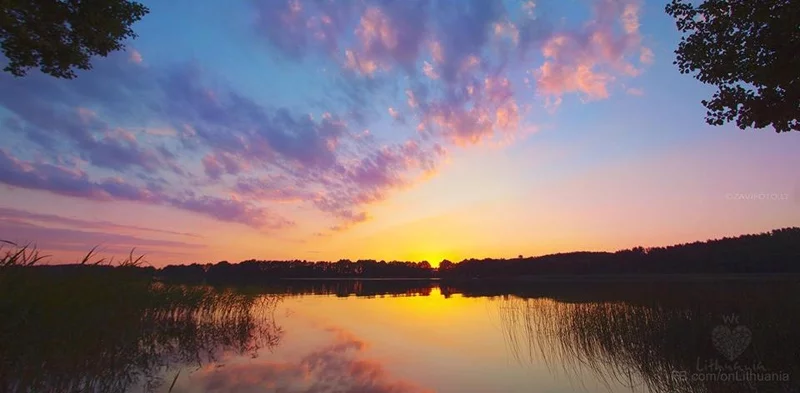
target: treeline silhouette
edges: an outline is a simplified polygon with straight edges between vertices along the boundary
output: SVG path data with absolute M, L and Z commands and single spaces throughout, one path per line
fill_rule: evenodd
M 545 275 L 613 275 L 676 274 L 755 274 L 800 273 L 800 228 L 792 227 L 763 233 L 662 247 L 640 247 L 612 252 L 580 252 L 556 254 L 538 257 L 495 260 L 491 259 L 477 260 L 471 259 L 455 264 L 444 260 L 440 265 L 437 273 L 440 278 L 506 278 Z
M 792 227 L 763 233 L 662 247 L 638 247 L 612 252 L 573 252 L 534 257 L 522 257 L 507 259 L 467 259 L 457 263 L 445 260 L 435 269 L 426 261 L 417 263 L 411 262 L 364 260 L 352 261 L 344 259 L 336 262 L 248 260 L 234 264 L 224 261 L 214 264 L 171 265 L 152 272 L 162 280 L 223 285 L 235 284 L 239 285 L 262 284 L 275 280 L 298 279 L 372 279 L 376 278 L 415 279 L 441 278 L 447 280 L 486 278 L 506 279 L 515 278 L 534 278 L 538 276 L 580 276 L 694 274 L 769 274 L 800 273 L 800 227 Z
M 336 262 L 319 262 L 295 260 L 291 261 L 260 261 L 253 259 L 234 264 L 224 261 L 214 264 L 169 265 L 163 268 L 158 272 L 160 278 L 170 281 L 205 283 L 212 285 L 220 285 L 235 284 L 239 285 L 260 284 L 278 279 L 371 278 L 400 278 L 417 279 L 434 277 L 434 270 L 428 262 L 415 263 L 409 262 L 362 260 L 353 262 L 349 260 L 340 260 Z
M 421 279 L 398 280 L 394 279 L 372 280 L 328 280 L 322 279 L 300 280 L 290 280 L 270 281 L 251 288 L 256 292 L 262 294 L 289 296 L 320 295 L 327 295 L 339 297 L 348 297 L 352 296 L 369 298 L 382 297 L 430 296 L 433 289 L 437 287 L 437 281 Z

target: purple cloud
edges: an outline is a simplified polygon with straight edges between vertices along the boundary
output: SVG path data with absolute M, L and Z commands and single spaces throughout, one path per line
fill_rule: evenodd
M 291 0 L 262 1 L 252 0 L 256 15 L 255 31 L 260 35 L 264 37 L 266 41 L 284 55 L 293 59 L 301 59 L 317 50 L 331 56 L 340 48 L 340 38 L 356 17 L 362 7 L 359 2 L 340 2 L 332 0 L 315 0 L 311 1 Z
M 94 110 L 77 105 L 83 103 L 111 108 L 121 117 L 129 113 L 128 107 L 118 104 L 131 87 L 129 80 L 131 74 L 141 74 L 140 70 L 115 65 L 122 61 L 118 53 L 109 59 L 99 62 L 98 73 L 69 82 L 61 81 L 36 73 L 22 79 L 12 77 L 6 73 L 0 74 L 0 105 L 13 115 L 4 122 L 17 132 L 21 132 L 38 145 L 40 151 L 46 154 L 57 154 L 64 150 L 75 149 L 81 157 L 98 167 L 120 170 L 136 167 L 150 171 L 165 165 L 168 158 L 162 150 L 142 146 L 135 134 L 128 130 L 111 126 L 100 118 Z M 126 71 L 114 78 L 114 70 Z M 98 81 L 107 82 L 102 85 Z
M 0 219 L 23 221 L 35 223 L 63 225 L 106 232 L 119 230 L 126 231 L 146 232 L 171 235 L 191 237 L 199 237 L 199 235 L 191 233 L 170 231 L 161 229 L 150 228 L 126 225 L 122 225 L 106 221 L 96 221 L 65 217 L 57 215 L 36 213 L 23 210 L 0 207 Z
M 256 228 L 277 229 L 293 226 L 295 223 L 272 213 L 266 209 L 255 205 L 249 202 L 236 199 L 226 199 L 209 196 L 201 196 L 199 197 L 169 198 L 167 201 L 169 205 L 186 210 L 205 214 L 223 221 L 244 223 Z
M 286 175 L 280 176 L 272 176 L 239 178 L 233 188 L 235 192 L 241 195 L 260 200 L 264 200 L 282 202 L 297 202 L 305 200 L 312 200 L 316 197 L 316 193 L 291 183 Z
M 82 223 L 78 222 L 70 222 L 79 228 L 56 228 L 44 226 L 36 223 L 28 217 L 24 216 L 10 217 L 4 214 L 0 219 L 0 239 L 14 242 L 21 245 L 32 244 L 45 253 L 56 251 L 75 251 L 81 253 L 87 253 L 94 247 L 99 246 L 98 250 L 103 254 L 126 255 L 135 247 L 138 253 L 165 255 L 183 251 L 197 250 L 205 245 L 178 241 L 150 239 L 142 237 L 110 232 L 102 232 L 90 231 L 80 227 Z M 101 225 L 87 221 L 89 227 Z M 58 262 L 75 262 L 73 261 L 54 261 Z
M 43 190 L 66 196 L 79 197 L 101 201 L 132 201 L 171 206 L 185 210 L 200 213 L 224 221 L 242 223 L 257 228 L 275 229 L 293 225 L 292 222 L 272 213 L 268 209 L 260 207 L 246 201 L 208 196 L 195 197 L 191 192 L 178 196 L 172 196 L 159 189 L 150 189 L 129 183 L 120 178 L 108 178 L 98 181 L 91 180 L 86 172 L 45 163 L 22 161 L 8 154 L 4 149 L 0 149 L 0 182 L 17 187 L 36 190 Z
M 87 173 L 78 169 L 68 168 L 47 163 L 24 161 L 12 156 L 4 149 L 0 149 L 0 182 L 13 186 L 29 189 L 50 191 L 54 193 L 67 196 L 80 197 L 101 201 L 116 200 L 143 201 L 158 201 L 158 196 L 148 190 L 131 185 L 119 178 L 108 178 L 101 181 L 94 181 L 90 179 Z

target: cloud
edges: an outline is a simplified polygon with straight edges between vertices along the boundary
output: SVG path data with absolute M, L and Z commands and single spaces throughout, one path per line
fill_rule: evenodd
M 131 51 L 130 49 L 129 60 L 132 62 L 137 64 L 141 64 L 143 62 L 143 58 L 141 54 L 141 53 L 134 49 L 132 49 Z
M 401 144 L 383 146 L 362 158 L 343 164 L 337 176 L 322 182 L 326 185 L 326 191 L 315 196 L 314 203 L 318 209 L 330 213 L 343 220 L 343 225 L 336 226 L 334 230 L 343 230 L 355 223 L 366 221 L 368 217 L 366 213 L 358 210 L 361 206 L 371 204 L 385 199 L 390 192 L 411 186 L 417 181 L 435 173 L 440 159 L 448 153 L 438 143 L 427 149 L 415 140 L 409 140 Z M 413 173 L 417 176 L 408 176 Z
M 278 391 L 288 393 L 421 393 L 434 391 L 419 386 L 411 382 L 393 377 L 379 361 L 367 357 L 368 344 L 351 333 L 340 329 L 330 328 L 326 331 L 333 336 L 331 342 L 321 348 L 302 355 L 297 362 L 263 361 L 226 365 L 224 369 L 207 368 L 194 373 L 188 387 L 208 392 L 226 392 L 231 391 L 244 392 Z
M 120 112 L 96 102 L 106 98 L 105 92 L 100 92 L 89 101 L 96 110 L 80 107 L 72 110 L 50 111 L 48 116 L 36 116 L 37 111 L 45 111 L 44 104 L 33 109 L 43 98 L 32 95 L 19 106 L 13 121 L 32 127 L 36 132 L 23 132 L 38 148 L 45 146 L 40 135 L 47 135 L 47 155 L 67 158 L 56 162 L 23 160 L 3 151 L 0 160 L 6 163 L 0 181 L 8 185 L 97 200 L 126 200 L 165 205 L 203 214 L 224 221 L 237 222 L 264 229 L 278 229 L 293 225 L 293 221 L 279 217 L 262 206 L 262 202 L 281 201 L 286 197 L 268 197 L 265 192 L 254 187 L 253 178 L 283 177 L 291 191 L 285 189 L 280 193 L 307 198 L 309 205 L 320 207 L 349 223 L 359 221 L 363 214 L 354 210 L 354 202 L 343 202 L 340 195 L 359 196 L 354 200 L 369 203 L 385 198 L 389 190 L 398 186 L 398 182 L 370 185 L 367 191 L 358 189 L 360 180 L 348 176 L 354 162 L 366 162 L 381 145 L 350 130 L 349 125 L 336 115 L 325 112 L 317 116 L 296 114 L 282 108 L 270 108 L 241 95 L 222 84 L 213 89 L 208 87 L 205 74 L 198 66 L 189 64 L 180 68 L 158 72 L 148 79 L 151 91 L 158 91 L 149 118 L 160 124 L 158 129 L 179 130 L 176 134 L 143 132 L 138 135 L 110 124 Z M 187 191 L 204 184 L 213 185 L 249 196 L 256 196 L 259 200 L 233 199 L 228 195 L 202 195 Z M 77 169 L 78 162 L 69 154 L 73 146 L 90 167 L 114 170 L 120 175 L 100 178 L 88 169 Z M 407 161 L 402 167 L 411 170 L 418 166 L 430 171 L 431 164 L 419 157 L 420 166 Z M 42 91 L 56 91 L 60 81 L 46 81 Z M 207 181 L 191 168 L 191 159 L 195 159 Z M 399 164 L 390 164 L 387 169 L 400 179 Z M 131 176 L 155 179 L 144 185 Z M 223 182 L 224 175 L 233 176 L 233 184 Z M 145 138 L 149 149 L 142 148 L 138 138 Z M 88 74 L 81 79 L 92 79 Z M 27 81 L 11 81 L 15 84 Z
M 492 137 L 499 133 L 517 131 L 520 120 L 519 108 L 515 100 L 511 85 L 508 79 L 488 77 L 482 80 L 476 80 L 469 84 L 461 91 L 454 91 L 442 100 L 432 100 L 421 105 L 422 120 L 421 125 L 428 131 L 441 133 L 449 142 L 459 145 L 475 144 Z
M 405 124 L 405 116 L 393 107 L 389 107 L 388 110 L 389 115 L 396 121 L 402 124 Z
M 363 6 L 358 2 L 336 2 L 329 0 L 314 1 L 294 0 L 277 0 L 269 1 L 251 0 L 256 14 L 254 29 L 258 35 L 264 38 L 266 42 L 284 56 L 296 60 L 300 60 L 308 56 L 313 56 L 318 52 L 328 55 L 334 55 L 341 47 L 341 37 L 356 19 Z
M 282 202 L 298 202 L 315 198 L 315 193 L 303 189 L 296 185 L 291 184 L 287 176 L 265 176 L 263 177 L 255 177 L 239 178 L 233 188 L 236 193 L 260 200 L 264 200 Z
M 91 180 L 86 172 L 75 168 L 70 168 L 43 162 L 23 161 L 11 155 L 4 149 L 0 149 L 0 182 L 13 186 L 29 189 L 50 191 L 54 193 L 67 196 L 80 197 L 101 201 L 119 200 L 140 201 L 153 201 L 158 199 L 157 195 L 149 190 L 133 186 L 119 178 L 108 178 L 98 181 Z
M 296 225 L 293 221 L 273 213 L 267 209 L 256 205 L 252 203 L 232 198 L 228 199 L 204 195 L 196 197 L 168 198 L 167 203 L 171 206 L 181 209 L 205 214 L 223 221 L 242 223 L 256 228 L 265 229 L 280 229 Z
M 576 92 L 581 93 L 589 100 L 609 98 L 609 85 L 620 75 L 635 76 L 642 72 L 626 59 L 631 56 L 638 56 L 641 63 L 648 64 L 652 62 L 652 51 L 642 46 L 639 30 L 639 3 L 635 0 L 596 0 L 594 8 L 594 19 L 580 30 L 560 32 L 556 33 L 546 40 L 541 51 L 546 60 L 535 72 L 537 79 L 537 89 L 545 95 L 559 97 L 566 93 Z M 615 33 L 617 26 L 622 26 L 622 34 Z
M 644 64 L 652 64 L 654 61 L 654 55 L 653 51 L 649 48 L 645 47 L 642 47 L 640 54 L 640 62 Z
M 450 148 L 464 148 L 520 138 L 536 126 L 527 118 L 531 109 L 525 100 L 527 93 L 545 97 L 545 111 L 553 111 L 567 94 L 578 94 L 590 101 L 609 97 L 617 80 L 638 75 L 653 61 L 653 52 L 641 44 L 639 2 L 632 0 L 595 0 L 591 21 L 573 29 L 553 28 L 531 1 L 508 7 L 502 2 L 478 0 L 450 1 L 415 0 L 401 1 L 251 0 L 254 16 L 252 30 L 267 54 L 325 71 L 325 77 L 312 81 L 321 83 L 324 94 L 288 106 L 279 90 L 251 97 L 224 80 L 225 70 L 209 70 L 199 63 L 145 64 L 135 49 L 96 60 L 91 70 L 68 82 L 32 72 L 26 79 L 0 74 L 0 126 L 5 134 L 14 134 L 13 144 L 0 151 L 0 181 L 6 185 L 101 201 L 130 201 L 171 207 L 264 230 L 280 230 L 294 225 L 297 218 L 276 214 L 286 202 L 325 214 L 335 222 L 320 221 L 321 229 L 343 230 L 370 218 L 369 207 L 428 179 L 440 169 Z
M 311 176 L 319 187 L 309 193 L 317 208 L 343 219 L 334 229 L 343 229 L 367 217 L 360 207 L 383 199 L 391 192 L 413 184 L 423 166 L 434 168 L 445 155 L 436 153 L 452 145 L 463 147 L 499 140 L 509 141 L 537 127 L 526 122 L 527 109 L 518 103 L 518 98 L 528 87 L 546 98 L 548 112 L 558 106 L 564 94 L 577 93 L 590 100 L 609 98 L 612 84 L 621 78 L 638 76 L 642 70 L 635 60 L 644 65 L 652 63 L 652 51 L 642 45 L 639 0 L 594 0 L 591 20 L 577 28 L 556 29 L 538 15 L 534 2 L 523 2 L 518 9 L 508 8 L 502 3 L 473 0 L 455 2 L 411 1 L 397 2 L 369 0 L 361 2 L 347 2 L 331 21 L 332 2 L 289 1 L 268 11 L 258 7 L 259 12 L 269 12 L 272 18 L 283 15 L 274 25 L 289 24 L 262 37 L 288 54 L 301 52 L 340 69 L 359 98 L 356 105 L 369 105 L 369 97 L 382 98 L 381 94 L 406 93 L 393 101 L 384 114 L 400 126 L 407 126 L 419 136 L 409 139 L 428 153 L 414 161 L 394 160 L 399 145 L 370 144 L 372 150 L 338 160 L 334 170 Z M 534 71 L 535 83 L 524 85 L 511 72 L 529 69 L 527 52 L 537 46 L 544 60 Z M 317 21 L 329 21 L 330 27 L 321 34 Z M 272 28 L 258 22 L 257 29 Z
M 57 228 L 40 225 L 25 217 L 11 217 L 3 214 L 0 218 L 0 239 L 11 241 L 21 245 L 33 243 L 38 249 L 45 253 L 56 251 L 73 251 L 81 253 L 87 253 L 94 247 L 99 246 L 98 251 L 104 254 L 126 255 L 135 248 L 137 253 L 162 256 L 191 250 L 195 251 L 205 246 L 200 244 L 157 239 L 150 239 L 142 237 L 110 232 L 98 232 L 85 229 L 65 228 Z M 69 261 L 54 261 L 58 262 L 71 262 Z
M 355 32 L 358 43 L 357 48 L 353 52 L 364 62 L 375 65 L 373 72 L 378 69 L 388 70 L 395 66 L 401 67 L 408 72 L 414 72 L 415 66 L 425 38 L 428 7 L 428 2 L 423 0 L 409 0 L 400 2 L 386 2 L 379 5 L 369 5 L 364 9 Z
M 186 232 L 180 232 L 158 229 L 118 224 L 106 221 L 85 220 L 81 219 L 65 217 L 57 215 L 36 213 L 23 210 L 0 207 L 0 219 L 10 220 L 25 221 L 31 223 L 51 224 L 75 227 L 83 229 L 89 229 L 107 232 L 123 230 L 123 231 L 145 232 L 170 235 L 193 237 L 199 237 L 199 235 Z
M 86 172 L 76 169 L 45 163 L 20 160 L 12 156 L 4 149 L 0 149 L 0 182 L 13 186 L 35 190 L 42 190 L 65 196 L 78 197 L 100 201 L 132 201 L 170 206 L 189 211 L 196 212 L 225 221 L 242 223 L 257 228 L 280 228 L 293 225 L 293 223 L 249 202 L 210 196 L 196 196 L 190 191 L 178 196 L 173 196 L 156 187 L 147 188 L 138 186 L 119 178 L 107 178 L 100 180 L 91 180 Z
M 224 152 L 212 153 L 208 153 L 203 157 L 202 162 L 205 174 L 212 180 L 217 180 L 224 174 L 236 175 L 244 169 L 248 165 L 240 160 L 235 154 Z

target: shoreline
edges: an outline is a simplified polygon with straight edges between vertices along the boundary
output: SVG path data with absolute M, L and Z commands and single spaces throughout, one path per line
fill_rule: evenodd
M 440 277 L 418 278 L 365 277 L 354 277 L 316 278 L 312 277 L 304 278 L 277 278 L 276 281 L 418 281 L 471 283 L 512 282 L 643 282 L 680 282 L 703 281 L 800 281 L 800 274 L 794 273 L 760 273 L 756 274 L 627 274 L 605 275 L 553 275 L 506 277 L 445 278 Z

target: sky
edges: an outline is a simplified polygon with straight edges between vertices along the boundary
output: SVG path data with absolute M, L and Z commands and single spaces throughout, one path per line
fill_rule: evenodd
M 662 1 L 624 0 L 402 0 L 236 0 L 213 2 L 145 1 L 151 12 L 133 26 L 138 37 L 127 42 L 126 50 L 93 60 L 93 68 L 68 81 L 32 71 L 22 79 L 0 72 L 0 239 L 35 245 L 54 262 L 74 262 L 94 246 L 105 257 L 142 252 L 151 265 L 255 259 L 336 260 L 340 259 L 429 260 L 528 256 L 579 250 L 594 251 L 675 244 L 800 225 L 800 132 L 778 134 L 772 129 L 740 130 L 733 125 L 707 126 L 701 101 L 715 90 L 678 71 L 673 63 L 680 36 Z

